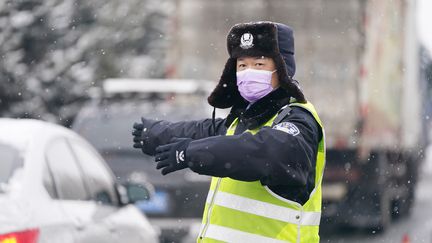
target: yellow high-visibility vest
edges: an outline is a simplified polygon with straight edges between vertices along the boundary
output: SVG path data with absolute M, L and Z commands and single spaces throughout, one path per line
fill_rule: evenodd
M 325 163 L 325 142 L 323 126 L 313 105 L 309 102 L 305 104 L 297 103 L 288 104 L 290 107 L 299 106 L 309 111 L 321 127 L 323 136 L 318 145 L 316 164 L 315 186 L 307 202 L 302 205 L 298 203 L 284 198 L 271 191 L 267 186 L 263 186 L 260 181 L 247 182 L 226 178 L 213 177 L 205 206 L 201 229 L 197 241 L 202 242 L 245 242 L 250 243 L 261 242 L 289 242 L 310 243 L 319 242 L 319 227 L 321 215 L 321 185 Z M 226 132 L 227 136 L 233 135 L 238 122 L 236 118 Z M 277 114 L 262 126 L 271 126 Z M 244 131 L 256 134 L 261 127 L 251 130 Z

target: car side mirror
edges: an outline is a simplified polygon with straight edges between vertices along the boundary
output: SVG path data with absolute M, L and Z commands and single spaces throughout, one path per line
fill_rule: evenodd
M 151 199 L 154 195 L 154 189 L 152 185 L 150 184 L 146 185 L 138 183 L 132 183 L 128 182 L 130 183 L 121 184 L 117 184 L 117 191 L 119 196 L 120 204 L 121 205 L 133 204 L 140 201 L 146 201 Z
M 145 185 L 133 183 L 128 183 L 126 186 L 127 194 L 129 201 L 129 203 L 135 203 L 139 201 L 144 201 L 151 200 L 149 199 L 153 196 L 153 192 L 148 188 Z
M 131 204 L 141 201 L 146 201 L 152 199 L 155 194 L 155 190 L 153 185 L 147 181 L 145 177 L 140 173 L 133 173 L 126 178 L 128 179 L 123 181 L 118 182 L 118 190 L 120 200 L 122 205 Z

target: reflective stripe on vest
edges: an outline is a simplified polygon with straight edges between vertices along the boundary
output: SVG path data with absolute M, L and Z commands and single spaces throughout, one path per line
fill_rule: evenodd
M 245 232 L 221 226 L 215 225 L 210 225 L 206 233 L 207 240 L 204 242 L 209 242 L 213 241 L 212 239 L 219 239 L 215 242 L 229 242 L 242 243 L 240 242 L 249 243 L 285 243 L 285 241 L 275 239 Z
M 295 103 L 288 105 L 302 107 L 310 112 L 321 127 L 323 136 L 319 144 L 316 165 L 315 187 L 306 203 L 302 205 L 279 196 L 258 181 L 248 182 L 235 180 L 230 178 L 221 178 L 213 177 L 206 203 L 198 242 L 319 242 L 319 225 L 321 214 L 321 184 L 325 163 L 325 157 L 324 130 L 321 122 L 312 104 L 308 103 L 304 104 Z M 238 122 L 236 118 L 228 129 L 226 136 L 233 135 Z M 273 120 L 278 116 L 276 115 L 258 129 L 244 131 L 256 134 L 262 126 L 272 126 Z
M 309 225 L 318 226 L 320 221 L 321 214 L 318 212 L 302 212 L 302 216 L 298 211 L 293 209 L 272 204 L 253 199 L 251 199 L 220 191 L 215 199 L 214 204 L 225 207 L 253 214 L 294 224 Z M 212 196 L 213 198 L 214 191 L 210 189 L 206 203 L 210 203 Z

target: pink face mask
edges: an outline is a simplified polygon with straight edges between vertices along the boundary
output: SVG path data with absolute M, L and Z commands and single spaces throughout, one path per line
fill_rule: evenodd
M 236 73 L 238 90 L 243 98 L 250 102 L 254 102 L 260 99 L 270 93 L 273 89 L 271 82 L 272 74 L 277 70 L 271 71 L 251 69 L 245 69 L 247 70 L 240 71 Z

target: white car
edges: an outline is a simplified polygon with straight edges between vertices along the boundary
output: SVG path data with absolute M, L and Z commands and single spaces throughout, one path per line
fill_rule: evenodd
M 136 184 L 129 183 L 128 188 L 118 184 L 110 169 L 100 155 L 83 139 L 72 131 L 57 125 L 35 120 L 1 118 L 0 123 L 0 243 L 10 242 L 41 243 L 45 242 L 62 243 L 72 242 L 76 243 L 87 242 L 97 243 L 124 242 L 132 243 L 145 242 L 158 242 L 158 230 L 152 227 L 146 218 L 132 203 L 149 196 L 149 190 Z

